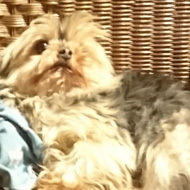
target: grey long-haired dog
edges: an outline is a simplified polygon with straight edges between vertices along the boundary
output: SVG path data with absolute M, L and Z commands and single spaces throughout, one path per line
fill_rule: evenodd
M 130 190 L 134 189 L 153 190 L 188 190 L 190 181 L 190 93 L 184 90 L 182 85 L 167 77 L 156 75 L 144 75 L 133 72 L 128 72 L 120 75 L 116 75 L 110 62 L 97 39 L 107 39 L 106 35 L 97 24 L 93 22 L 93 16 L 83 12 L 78 12 L 62 20 L 49 15 L 45 15 L 34 20 L 26 31 L 14 42 L 7 47 L 3 53 L 0 66 L 1 78 L 0 82 L 1 86 L 0 94 L 5 103 L 18 109 L 26 116 L 34 130 L 39 134 L 46 146 L 43 169 L 38 178 L 35 188 L 41 190 Z

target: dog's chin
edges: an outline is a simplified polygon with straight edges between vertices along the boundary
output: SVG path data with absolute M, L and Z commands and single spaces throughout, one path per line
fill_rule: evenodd
M 86 88 L 86 83 L 84 78 L 81 73 L 76 70 L 73 69 L 67 65 L 62 64 L 58 62 L 53 66 L 49 68 L 44 70 L 43 72 L 39 73 L 32 74 L 32 70 L 31 73 L 21 73 L 21 77 L 17 78 L 17 79 L 13 85 L 13 86 L 19 93 L 31 96 L 37 96 L 35 95 L 42 96 L 49 96 L 53 94 L 54 93 L 67 93 L 76 88 L 82 89 Z
M 114 84 L 119 82 L 119 78 L 117 81 L 112 74 L 106 71 L 100 70 L 88 73 L 88 69 L 84 70 L 87 72 L 83 72 L 80 70 L 78 70 L 67 65 L 64 65 L 57 62 L 54 66 L 47 68 L 42 72 L 38 73 L 32 70 L 27 72 L 22 72 L 22 70 L 18 69 L 17 77 L 6 81 L 10 87 L 11 85 L 14 90 L 22 95 L 31 96 L 29 97 L 36 96 L 50 96 L 55 93 L 65 94 L 72 96 L 77 96 L 81 94 L 88 93 L 92 91 L 95 91 L 99 89 L 104 89 L 110 88 L 110 84 Z M 106 75 L 102 75 L 103 72 Z M 101 76 L 105 76 L 102 79 Z M 100 72 L 100 78 L 99 74 Z

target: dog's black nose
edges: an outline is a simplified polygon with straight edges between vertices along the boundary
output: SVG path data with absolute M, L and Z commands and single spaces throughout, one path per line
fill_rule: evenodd
M 72 51 L 68 48 L 63 48 L 65 49 L 61 49 L 59 52 L 59 55 L 64 59 L 70 59 L 72 55 Z

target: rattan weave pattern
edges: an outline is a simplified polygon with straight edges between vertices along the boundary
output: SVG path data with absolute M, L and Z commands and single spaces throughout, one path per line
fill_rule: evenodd
M 96 21 L 100 23 L 104 29 L 110 33 L 111 39 L 109 42 L 105 41 L 100 42 L 105 48 L 107 53 L 113 61 L 116 71 L 120 72 L 125 69 L 131 69 L 140 70 L 144 72 L 151 72 L 158 71 L 173 75 L 174 77 L 189 83 L 190 63 L 190 0 L 0 0 L 0 51 L 12 41 L 16 39 L 21 32 L 26 29 L 26 28 L 31 21 L 38 16 L 45 13 L 55 13 L 61 16 L 69 15 L 76 10 L 86 10 L 97 16 Z

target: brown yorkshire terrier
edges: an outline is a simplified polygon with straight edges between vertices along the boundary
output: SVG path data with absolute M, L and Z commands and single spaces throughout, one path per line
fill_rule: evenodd
M 116 75 L 110 61 L 107 57 L 103 48 L 98 41 L 109 38 L 99 25 L 94 22 L 92 16 L 84 12 L 77 12 L 61 20 L 51 15 L 45 15 L 34 20 L 26 31 L 14 42 L 5 49 L 1 58 L 0 72 L 1 76 L 0 83 L 1 90 L 0 95 L 2 100 L 10 106 L 16 107 L 26 116 L 32 127 L 41 137 L 46 147 L 43 165 L 34 189 L 43 190 L 131 190 L 135 189 L 152 190 L 190 190 L 190 93 L 184 90 L 180 83 L 175 83 L 171 78 L 158 75 L 145 75 L 133 72 L 126 72 L 120 75 Z

